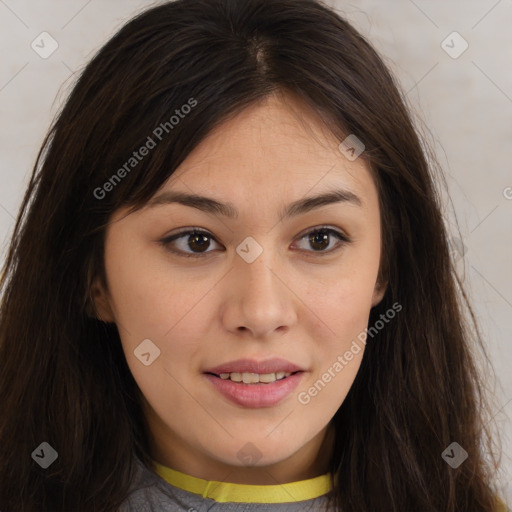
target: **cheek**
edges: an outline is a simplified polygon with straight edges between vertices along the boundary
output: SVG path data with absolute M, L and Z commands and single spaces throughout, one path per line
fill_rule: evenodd
M 109 284 L 111 301 L 115 317 L 120 329 L 126 331 L 129 336 L 137 339 L 152 338 L 159 339 L 164 337 L 206 293 L 201 285 L 194 284 L 194 279 L 181 270 L 176 269 L 166 262 L 159 249 L 126 243 L 122 236 L 118 235 L 117 239 L 112 239 L 107 249 L 106 268 Z
M 378 272 L 379 256 L 378 246 L 367 249 L 363 247 L 353 251 L 347 252 L 337 265 L 332 267 L 328 275 L 309 276 L 305 293 L 309 307 L 318 317 L 317 327 L 321 323 L 328 330 L 326 339 L 333 338 L 346 339 L 348 335 L 365 328 L 369 317 Z
M 342 404 L 353 383 L 359 369 L 365 348 L 364 333 L 368 323 L 373 287 L 373 283 L 367 274 L 352 273 L 340 275 L 329 287 L 314 291 L 310 289 L 310 301 L 311 307 L 317 319 L 310 337 L 315 340 L 313 353 L 313 372 L 298 391 L 297 400 L 310 417 L 331 418 Z
M 212 316 L 213 312 L 210 299 L 216 279 L 194 279 L 193 275 L 182 270 L 177 270 L 167 263 L 165 258 L 153 256 L 150 251 L 137 253 L 133 246 L 130 258 L 119 259 L 114 251 L 110 253 L 110 259 L 106 261 L 110 289 L 114 312 L 128 364 L 137 382 L 151 394 L 151 390 L 159 392 L 160 386 L 169 386 L 168 376 L 164 369 L 182 381 L 187 379 L 186 370 L 195 359 L 201 348 L 202 342 L 208 335 L 208 327 L 212 325 Z M 144 366 L 136 355 L 139 345 L 148 338 L 159 350 L 159 355 L 150 366 Z
M 337 398 L 343 398 L 351 385 L 359 367 L 364 351 L 364 332 L 368 324 L 371 301 L 370 284 L 363 285 L 357 276 L 353 276 L 341 279 L 320 297 L 313 301 L 315 314 L 318 318 L 311 336 L 315 340 L 315 347 L 314 356 L 316 360 L 314 379 L 318 378 L 331 368 L 331 379 L 328 374 L 324 380 L 333 380 L 337 384 L 330 386 L 330 391 L 324 394 L 325 400 L 329 396 L 338 402 Z M 334 368 L 339 356 L 343 357 L 347 354 L 342 363 L 343 368 L 339 368 L 339 364 Z M 336 374 L 336 378 L 332 378 L 332 373 Z
M 338 265 L 333 268 L 328 278 L 324 276 L 320 279 L 308 279 L 307 294 L 309 307 L 316 317 L 311 338 L 315 340 L 315 371 L 307 385 L 305 401 L 311 396 L 310 410 L 328 408 L 330 412 L 334 412 L 341 405 L 357 374 L 365 349 L 365 330 L 368 326 L 368 322 L 379 264 L 379 238 L 375 236 L 362 241 L 345 252 Z

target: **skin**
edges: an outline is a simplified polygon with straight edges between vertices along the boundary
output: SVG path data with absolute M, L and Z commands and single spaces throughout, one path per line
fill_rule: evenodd
M 359 370 L 363 349 L 305 406 L 298 401 L 298 393 L 308 390 L 367 327 L 370 309 L 382 299 L 386 287 L 377 282 L 381 245 L 380 217 L 377 191 L 367 164 L 360 158 L 350 162 L 338 149 L 340 141 L 327 131 L 312 111 L 298 99 L 288 95 L 273 95 L 216 128 L 187 158 L 158 192 L 173 190 L 211 197 L 238 209 L 238 218 L 231 219 L 176 203 L 143 208 L 127 216 L 127 209 L 116 210 L 106 232 L 105 248 L 106 288 L 97 279 L 92 287 L 99 318 L 117 323 L 128 365 L 145 398 L 144 408 L 151 434 L 152 457 L 160 463 L 198 478 L 248 484 L 278 484 L 324 475 L 334 437 L 329 421 L 343 402 Z M 238 406 L 225 399 L 202 374 L 206 369 L 240 358 L 264 359 L 281 356 L 306 370 L 297 389 L 275 406 L 254 409 Z M 352 191 L 361 201 L 361 205 L 340 201 L 279 222 L 279 212 L 295 200 L 339 188 Z M 204 253 L 188 234 L 165 247 L 159 241 L 188 227 L 210 232 Z M 150 339 L 161 350 L 160 356 L 146 367 L 133 353 L 143 339 Z M 324 226 L 347 234 L 352 242 L 341 244 L 332 233 L 325 243 L 310 244 L 311 229 Z M 248 263 L 237 254 L 236 247 L 249 235 L 264 249 L 254 262 Z M 236 454 L 250 441 L 258 453 L 252 466 L 245 466 Z M 169 248 L 199 255 L 196 259 L 172 253 Z

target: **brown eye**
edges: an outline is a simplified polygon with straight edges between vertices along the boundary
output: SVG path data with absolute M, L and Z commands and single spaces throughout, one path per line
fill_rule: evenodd
M 342 233 L 330 228 L 318 228 L 305 234 L 300 240 L 304 240 L 307 239 L 307 245 L 310 246 L 303 249 L 309 252 L 314 252 L 324 254 L 330 253 L 338 249 L 345 243 L 349 243 L 351 241 Z
M 312 234 L 311 234 L 309 238 L 309 242 L 314 250 L 322 250 L 329 246 L 329 235 L 325 232 L 317 232 Z
M 199 252 L 203 252 L 207 249 L 210 244 L 209 240 L 207 236 L 203 234 L 193 234 L 189 236 L 188 243 L 188 247 L 193 250 L 196 248 L 199 249 Z
M 176 234 L 161 240 L 160 243 L 170 252 L 186 257 L 202 257 L 215 251 L 209 250 L 212 243 L 220 245 L 215 240 L 211 234 L 205 231 L 195 229 Z M 334 252 L 346 243 L 350 243 L 350 239 L 342 233 L 336 230 L 329 228 L 318 228 L 306 233 L 299 241 L 306 240 L 308 247 L 301 249 L 307 252 L 314 253 L 320 256 Z
M 162 240 L 160 242 L 165 248 L 171 252 L 187 257 L 200 257 L 204 254 L 208 254 L 214 251 L 208 251 L 212 242 L 217 243 L 209 232 L 194 230 L 190 230 L 173 235 Z

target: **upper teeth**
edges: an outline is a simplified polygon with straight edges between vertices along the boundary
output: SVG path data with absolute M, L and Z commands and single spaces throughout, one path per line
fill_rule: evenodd
M 229 379 L 236 382 L 242 382 L 247 384 L 263 382 L 261 383 L 270 383 L 287 377 L 292 374 L 288 372 L 280 372 L 264 374 L 250 373 L 245 372 L 243 373 L 232 372 L 230 373 L 220 373 L 220 378 L 225 380 Z

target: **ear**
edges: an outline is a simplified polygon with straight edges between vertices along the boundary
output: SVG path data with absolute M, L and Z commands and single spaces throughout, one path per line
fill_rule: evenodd
M 90 307 L 88 311 L 89 316 L 96 318 L 104 322 L 113 322 L 115 321 L 113 312 L 111 306 L 108 292 L 98 276 L 93 279 L 90 289 Z
M 380 303 L 384 296 L 387 289 L 387 284 L 388 286 L 387 280 L 386 282 L 382 282 L 379 280 L 377 280 L 374 290 L 372 298 L 372 307 L 374 307 Z

